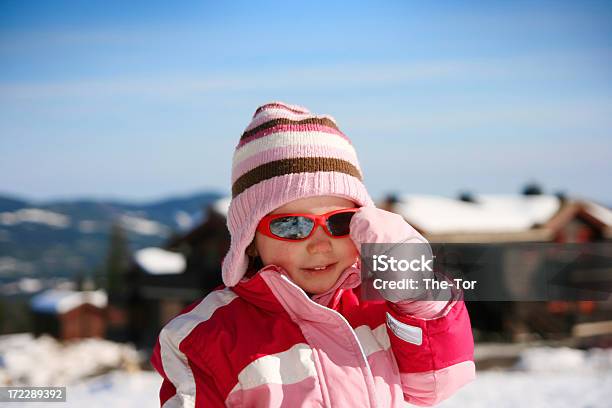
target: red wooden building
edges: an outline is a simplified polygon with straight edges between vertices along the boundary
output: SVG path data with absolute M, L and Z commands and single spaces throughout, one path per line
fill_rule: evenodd
M 107 297 L 105 292 L 100 290 L 95 291 L 47 290 L 33 297 L 30 303 L 34 318 L 34 331 L 36 335 L 49 334 L 61 340 L 66 340 L 91 337 L 104 338 L 106 333 L 106 317 Z

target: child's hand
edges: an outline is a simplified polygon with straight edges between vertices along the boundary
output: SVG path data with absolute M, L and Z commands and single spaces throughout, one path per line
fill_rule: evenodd
M 411 242 L 428 244 L 428 241 L 420 234 L 398 214 L 387 211 L 374 207 L 361 207 L 352 218 L 350 225 L 350 237 L 355 243 L 360 252 L 362 243 L 390 243 Z
M 385 299 L 394 302 L 422 299 L 432 300 L 435 295 L 426 291 L 423 279 L 434 279 L 433 266 L 433 257 L 430 245 L 427 240 L 399 215 L 374 207 L 362 207 L 353 217 L 350 224 L 350 237 L 354 242 L 363 258 L 362 267 L 366 267 L 377 277 L 389 282 L 394 281 L 398 282 L 406 279 L 418 282 L 413 288 L 403 289 L 392 289 L 388 287 L 379 289 L 380 292 Z M 382 255 L 386 255 L 388 260 L 392 257 L 397 260 L 404 259 L 410 261 L 428 259 L 432 261 L 426 264 L 432 269 L 423 268 L 419 271 L 411 270 L 393 270 L 389 267 L 383 272 L 373 270 L 374 254 L 380 260 Z M 360 244 L 386 244 L 384 245 L 367 245 L 362 248 Z M 408 244 L 394 247 L 389 244 L 400 244 Z

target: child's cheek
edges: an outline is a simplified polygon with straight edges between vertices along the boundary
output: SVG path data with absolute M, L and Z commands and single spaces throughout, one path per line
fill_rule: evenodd
M 291 269 L 296 266 L 297 260 L 299 256 L 300 245 L 296 245 L 295 243 L 290 243 L 283 241 L 276 240 L 273 246 L 270 250 L 270 257 L 274 260 L 273 264 L 274 263 L 287 269 Z
M 343 260 L 347 265 L 351 265 L 356 262 L 359 258 L 359 252 L 357 247 L 355 243 L 350 239 L 346 238 L 343 243 Z

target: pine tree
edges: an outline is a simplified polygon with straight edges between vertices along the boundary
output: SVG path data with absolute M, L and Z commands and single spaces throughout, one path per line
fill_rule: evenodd
M 124 231 L 120 224 L 116 222 L 111 227 L 105 267 L 106 271 L 106 289 L 109 294 L 120 294 L 125 288 L 125 276 L 129 265 L 130 257 L 130 253 L 126 236 Z
M 0 299 L 0 334 L 4 334 L 4 305 L 2 299 Z

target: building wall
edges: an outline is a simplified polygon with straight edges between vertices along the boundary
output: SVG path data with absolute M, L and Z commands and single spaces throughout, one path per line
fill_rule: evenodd
M 92 337 L 104 338 L 106 333 L 106 328 L 105 311 L 90 304 L 84 304 L 65 313 L 59 315 L 60 327 L 60 339 L 65 340 Z

